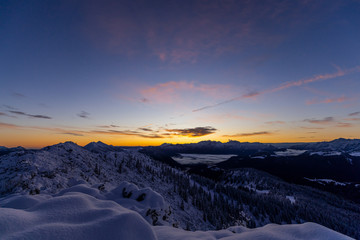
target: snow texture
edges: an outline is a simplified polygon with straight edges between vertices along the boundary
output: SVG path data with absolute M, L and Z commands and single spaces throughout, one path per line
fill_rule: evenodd
M 55 196 L 38 195 L 36 196 L 28 196 L 14 195 L 0 201 L 2 208 L 0 208 L 0 239 L 87 239 L 142 239 L 156 239 L 150 225 L 137 213 L 121 206 L 113 201 L 102 200 L 90 195 L 101 196 L 97 190 L 83 186 L 78 186 Z
M 295 240 L 300 239 L 315 240 L 320 240 L 324 239 L 331 240 L 352 239 L 348 237 L 317 224 L 313 223 L 306 223 L 302 224 L 285 225 L 269 224 L 266 226 L 254 229 L 248 229 L 244 227 L 231 227 L 226 230 L 214 231 L 202 231 L 190 232 L 179 229 L 171 230 L 167 227 L 153 227 L 159 239 L 164 239 L 180 240 L 184 239 L 191 240 L 204 239 L 211 240 L 215 240 L 219 239 L 224 240 L 261 240 L 265 239 L 270 240 Z
M 107 193 L 102 192 L 85 184 L 77 184 L 54 195 L 42 194 L 31 196 L 27 195 L 15 194 L 0 199 L 0 239 L 84 239 L 88 240 L 105 239 L 119 239 L 146 240 L 189 239 L 210 239 L 237 240 L 250 239 L 254 240 L 261 239 L 272 239 L 276 240 L 289 239 L 339 239 L 352 239 L 320 225 L 313 223 L 286 225 L 269 224 L 263 227 L 252 229 L 239 226 L 217 231 L 188 231 L 168 226 L 152 226 L 136 212 L 122 206 L 123 188 L 133 192 L 134 198 L 128 198 L 134 200 L 136 194 L 145 193 L 148 198 L 143 204 L 147 206 L 161 207 L 163 203 L 162 197 L 150 189 L 138 189 L 135 185 L 125 182 L 118 187 Z M 129 207 L 134 209 L 130 202 L 124 202 Z M 108 199 L 116 199 L 114 201 Z
M 181 164 L 200 164 L 198 163 L 204 164 L 211 165 L 227 160 L 232 157 L 237 155 L 231 155 L 227 154 L 223 155 L 219 154 L 218 155 L 212 154 L 180 154 L 180 156 L 173 157 L 174 160 Z
M 277 151 L 273 153 L 277 154 L 274 156 L 297 156 L 302 154 L 307 151 L 305 150 L 298 150 L 292 149 L 288 149 L 285 151 Z

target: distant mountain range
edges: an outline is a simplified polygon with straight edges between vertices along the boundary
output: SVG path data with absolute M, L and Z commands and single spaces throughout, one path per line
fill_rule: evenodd
M 202 141 L 197 143 L 181 144 L 171 144 L 165 143 L 159 146 L 142 147 L 145 149 L 155 149 L 160 150 L 169 154 L 185 153 L 202 154 L 252 154 L 260 152 L 272 152 L 284 149 L 293 149 L 304 150 L 312 152 L 333 152 L 337 151 L 341 153 L 353 153 L 360 152 L 360 139 L 348 139 L 341 138 L 330 141 L 305 143 L 266 144 L 257 142 L 242 142 L 230 140 L 229 142 L 224 143 L 216 141 Z M 127 147 L 109 145 L 99 141 L 97 142 L 92 142 L 82 147 L 88 151 L 95 152 L 124 151 Z M 23 151 L 27 149 L 20 147 L 8 148 L 0 145 L 0 154 L 4 154 L 16 151 Z
M 307 150 L 316 151 L 323 151 L 327 152 L 332 151 L 336 151 L 349 153 L 354 152 L 360 152 L 360 139 L 348 139 L 340 138 L 332 141 L 326 142 L 319 142 L 311 143 L 297 144 L 290 147 L 290 148 Z

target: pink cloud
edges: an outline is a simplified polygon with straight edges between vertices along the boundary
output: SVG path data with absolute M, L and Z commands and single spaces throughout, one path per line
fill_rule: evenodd
M 265 122 L 265 124 L 273 125 L 284 124 L 286 123 L 283 121 L 267 121 L 269 122 Z
M 323 100 L 319 100 L 321 101 L 315 99 L 306 101 L 306 104 L 310 105 L 315 104 L 326 103 L 324 104 L 333 103 L 342 103 L 342 102 L 351 100 L 353 99 L 349 98 L 342 96 L 343 97 L 333 98 L 328 98 Z
M 0 122 L 0 128 L 10 128 L 14 129 L 15 128 L 19 128 L 19 126 L 14 124 L 4 123 Z
M 360 121 L 360 118 L 346 118 L 343 120 L 350 121 Z
M 274 133 L 267 131 L 260 131 L 262 132 L 257 132 L 243 133 L 239 133 L 231 135 L 223 135 L 223 137 L 235 137 L 233 138 L 242 137 L 249 137 L 253 136 L 266 135 L 271 135 Z
M 350 123 L 338 122 L 336 126 L 337 127 L 345 127 L 345 128 L 349 127 L 353 127 L 353 124 Z

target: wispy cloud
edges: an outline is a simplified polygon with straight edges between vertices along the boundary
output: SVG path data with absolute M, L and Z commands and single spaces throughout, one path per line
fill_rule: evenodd
M 269 122 L 265 122 L 265 124 L 273 125 L 284 124 L 286 123 L 283 121 L 267 121 Z
M 319 125 L 329 125 L 335 127 L 353 127 L 353 124 L 345 122 L 339 121 L 335 121 L 337 120 L 333 117 L 326 117 L 322 119 L 306 119 L 302 121 L 306 122 Z M 308 129 L 317 129 L 315 128 L 305 128 Z M 306 127 L 301 127 L 304 128 Z
M 21 93 L 17 92 L 13 92 L 12 95 L 13 96 L 19 98 L 26 98 L 27 96 Z
M 82 111 L 76 115 L 81 118 L 87 119 L 91 118 L 89 117 L 90 115 L 91 114 L 85 111 Z
M 313 130 L 320 130 L 325 128 L 319 127 L 311 127 L 301 126 L 300 128 L 304 129 Z
M 10 117 L 8 114 L 1 112 L 0 111 L 0 116 L 3 116 Z
M 18 115 L 27 116 L 32 118 L 47 119 L 51 119 L 53 118 L 45 115 L 31 114 L 29 114 L 21 111 L 17 111 L 11 110 L 8 112 Z
M 356 116 L 360 115 L 360 111 L 356 111 L 358 112 L 354 112 L 347 115 L 349 116 Z
M 329 98 L 322 100 L 312 99 L 314 100 L 309 100 L 305 103 L 309 105 L 315 104 L 319 104 L 324 103 L 326 104 L 331 103 L 341 103 L 347 101 L 352 100 L 352 98 L 350 98 L 342 96 L 343 97 L 333 98 Z
M 209 126 L 207 126 L 205 127 L 188 128 L 182 129 L 166 129 L 166 131 L 171 133 L 174 135 L 184 136 L 191 137 L 199 137 L 204 136 L 215 133 L 218 130 L 214 128 Z
M 150 132 L 154 131 L 153 130 L 149 128 L 139 128 L 139 130 Z
M 109 135 L 115 135 L 132 136 L 136 136 L 144 138 L 163 138 L 165 137 L 160 134 L 145 134 L 141 132 L 138 131 L 128 130 L 121 131 L 117 130 L 106 130 L 108 131 L 100 130 L 92 130 L 94 131 L 90 131 L 90 133 L 102 134 Z
M 231 135 L 223 135 L 223 137 L 235 137 L 233 138 L 240 137 L 248 137 L 262 135 L 270 135 L 274 133 L 267 131 L 260 131 L 258 132 L 243 133 L 239 133 Z
M 261 94 L 258 92 L 251 92 L 241 95 L 241 96 L 226 100 L 215 104 L 206 106 L 196 109 L 193 110 L 193 112 L 196 112 L 212 108 L 235 101 L 252 98 L 254 98 Z
M 119 128 L 120 126 L 112 124 L 110 125 L 102 125 L 96 127 L 103 128 Z
M 346 118 L 343 120 L 350 121 L 360 121 L 360 118 Z
M 350 123 L 341 122 L 337 122 L 336 127 L 344 127 L 345 128 L 349 127 L 353 127 L 354 125 Z
M 286 82 L 277 87 L 271 89 L 267 89 L 262 91 L 256 92 L 251 93 L 232 98 L 228 100 L 193 110 L 193 112 L 201 111 L 207 109 L 215 107 L 235 101 L 242 100 L 247 98 L 251 98 L 270 93 L 272 93 L 284 90 L 290 88 L 294 87 L 298 87 L 304 85 L 315 82 L 320 81 L 337 78 L 354 72 L 359 72 L 360 70 L 360 66 L 358 66 L 351 68 L 343 70 L 339 68 L 338 67 L 337 72 L 333 73 L 316 75 L 310 78 L 304 79 L 302 80 Z
M 0 128 L 18 128 L 18 126 L 14 124 L 4 123 L 0 122 Z
M 19 110 L 17 108 L 9 105 L 3 104 L 3 108 L 4 107 L 9 110 Z
M 336 122 L 334 121 L 336 120 L 332 117 L 326 117 L 322 119 L 304 119 L 305 122 L 307 122 L 315 124 L 328 124 Z
M 61 133 L 58 134 L 62 134 L 76 136 L 85 136 L 83 134 L 72 132 L 65 132 Z
M 182 95 L 199 93 L 214 98 L 221 98 L 227 95 L 231 89 L 229 85 L 215 84 L 212 85 L 208 84 L 197 84 L 193 82 L 183 81 L 168 81 L 170 82 L 161 83 L 140 90 L 141 96 L 142 94 L 141 102 L 146 103 L 152 102 L 165 103 L 172 103 L 179 100 L 182 100 Z

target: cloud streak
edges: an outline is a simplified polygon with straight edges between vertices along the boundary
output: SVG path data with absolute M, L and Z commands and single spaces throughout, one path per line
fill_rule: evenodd
M 335 98 L 330 98 L 323 100 L 319 101 L 315 99 L 311 100 L 309 100 L 305 103 L 308 105 L 317 104 L 326 103 L 324 104 L 335 103 L 340 103 L 351 100 L 351 98 L 349 98 L 342 96 L 343 97 Z
M 329 124 L 334 122 L 336 120 L 332 117 L 326 117 L 322 119 L 304 119 L 305 122 L 308 122 L 314 124 Z
M 255 92 L 243 95 L 221 102 L 212 105 L 204 106 L 204 107 L 193 110 L 193 112 L 201 111 L 215 107 L 235 101 L 242 100 L 248 98 L 252 98 L 266 94 L 281 91 L 289 88 L 302 86 L 310 83 L 332 79 L 344 76 L 351 73 L 360 71 L 360 66 L 357 66 L 352 68 L 343 70 L 339 68 L 337 72 L 328 74 L 324 74 L 316 75 L 310 78 L 305 79 L 296 81 L 286 82 L 277 87 L 271 89 L 267 89 L 259 92 Z M 340 100 L 342 99 L 338 99 L 338 101 Z
M 343 120 L 350 121 L 360 121 L 360 118 L 346 118 Z
M 89 117 L 90 115 L 91 114 L 85 111 L 82 111 L 76 115 L 81 118 L 87 119 L 91 118 Z
M 322 119 L 306 119 L 302 121 L 306 122 L 319 125 L 331 125 L 335 127 L 348 128 L 346 127 L 351 127 L 355 126 L 351 123 L 336 121 L 334 117 L 326 117 Z M 312 129 L 317 129 L 315 128 L 309 128 L 303 127 L 301 128 Z
M 45 115 L 29 114 L 21 111 L 17 111 L 11 110 L 8 112 L 18 115 L 27 116 L 31 118 L 47 119 L 51 119 L 53 118 Z
M 0 122 L 0 128 L 10 128 L 15 129 L 13 128 L 18 128 L 18 126 L 14 124 L 4 123 Z
M 238 97 L 237 97 L 220 102 L 215 104 L 206 106 L 196 109 L 195 109 L 191 112 L 197 112 L 208 109 L 212 108 L 229 103 L 231 103 L 231 102 L 245 99 L 254 98 L 259 95 L 261 94 L 257 92 L 252 92 L 250 93 L 244 94 Z
M 83 134 L 71 132 L 65 132 L 61 133 L 58 134 L 62 134 L 76 136 L 85 136 Z
M 354 112 L 347 115 L 349 116 L 356 116 L 360 115 L 360 111 L 356 111 L 358 112 Z
M 284 124 L 286 123 L 283 121 L 267 121 L 269 122 L 265 122 L 265 124 L 273 125 Z
M 253 136 L 266 135 L 270 135 L 274 133 L 267 131 L 260 131 L 258 132 L 243 133 L 239 133 L 231 135 L 223 135 L 223 137 L 235 137 L 233 138 L 242 137 L 249 137 Z
M 149 138 L 153 139 L 160 138 L 164 138 L 164 136 L 160 134 L 144 134 L 138 131 L 126 130 L 122 131 L 114 130 L 106 130 L 108 131 L 100 130 L 94 130 L 89 132 L 90 133 L 102 134 L 109 135 L 115 135 L 132 136 L 136 136 L 144 138 Z
M 28 97 L 23 94 L 16 92 L 14 92 L 13 91 L 12 96 L 19 98 L 26 98 Z

